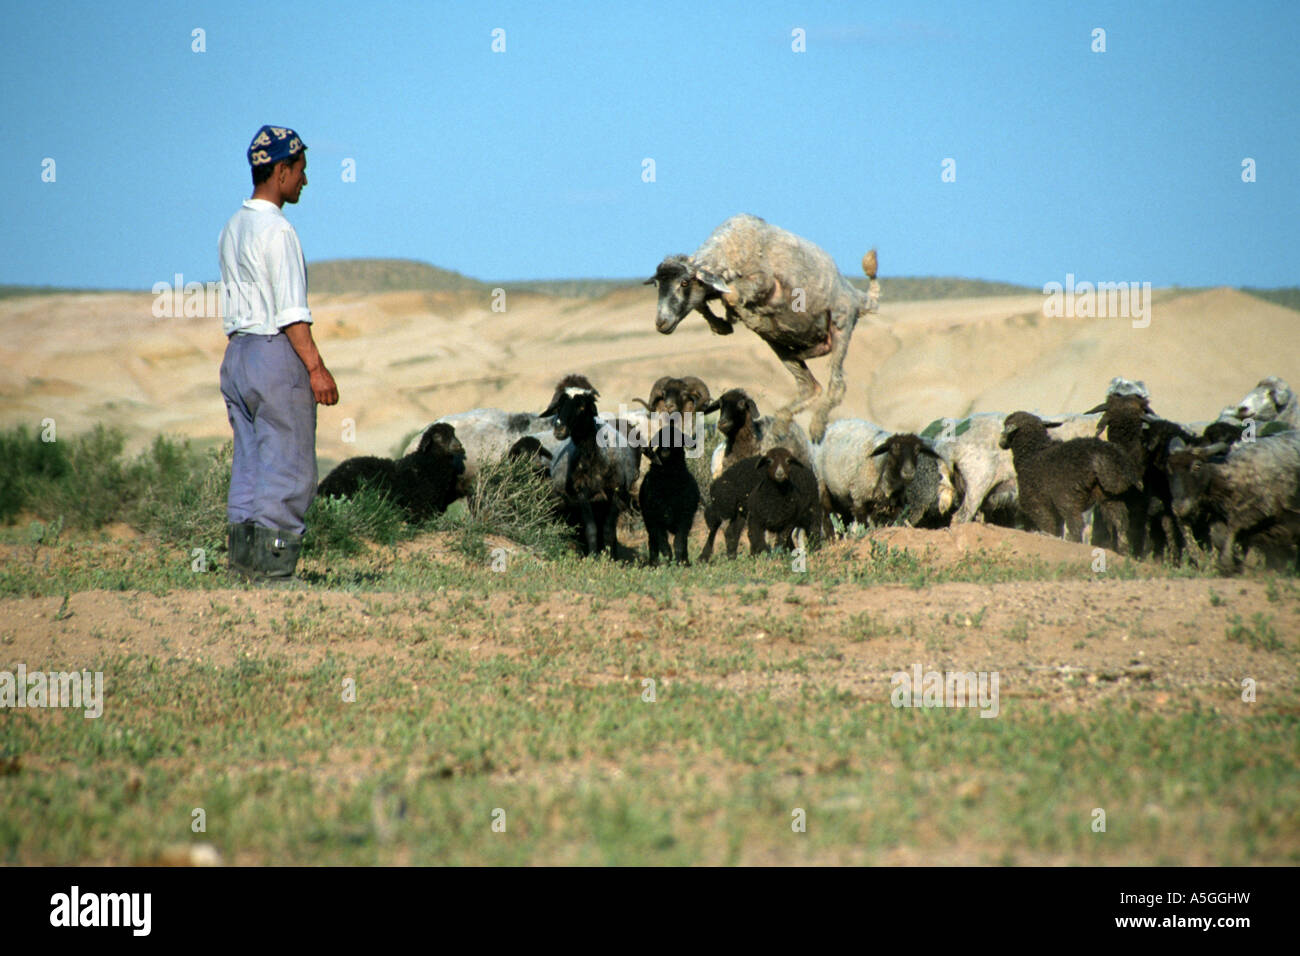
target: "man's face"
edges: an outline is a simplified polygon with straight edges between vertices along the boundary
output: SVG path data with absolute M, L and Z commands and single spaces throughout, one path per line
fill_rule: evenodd
M 281 195 L 284 201 L 291 204 L 297 204 L 303 187 L 308 183 L 305 171 L 306 165 L 306 157 L 304 152 L 293 164 L 282 164 L 277 170 Z

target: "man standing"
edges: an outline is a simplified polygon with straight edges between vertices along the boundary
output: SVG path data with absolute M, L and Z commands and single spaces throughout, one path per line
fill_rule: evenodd
M 293 574 L 301 550 L 305 514 L 318 486 L 315 449 L 316 403 L 335 405 L 339 399 L 336 383 L 323 363 L 311 334 L 305 263 L 296 232 L 281 211 L 284 203 L 296 204 L 307 181 L 305 146 L 293 129 L 263 125 L 247 150 L 255 190 L 223 228 L 219 242 L 227 346 L 219 378 L 235 440 L 228 503 L 228 548 L 231 568 L 247 577 L 262 580 L 289 579 Z

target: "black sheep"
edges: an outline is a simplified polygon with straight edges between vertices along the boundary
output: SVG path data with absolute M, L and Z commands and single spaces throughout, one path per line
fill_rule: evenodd
M 425 432 L 416 451 L 398 460 L 395 466 L 394 487 L 398 501 L 407 513 L 408 519 L 417 524 L 445 511 L 450 504 L 465 493 L 460 481 L 465 472 L 465 450 L 450 424 L 438 423 L 429 427 Z
M 556 453 L 551 472 L 553 485 L 563 499 L 566 519 L 579 531 L 584 554 L 597 555 L 608 548 L 610 558 L 617 559 L 617 525 L 620 508 L 639 467 L 639 451 L 634 448 L 617 448 L 597 440 L 602 427 L 597 417 L 596 393 L 571 380 L 581 376 L 571 376 L 562 382 L 545 414 L 555 415 L 554 434 L 557 440 L 569 439 Z
M 699 561 L 708 561 L 712 555 L 716 533 L 723 522 L 728 522 L 724 536 L 729 557 L 736 557 L 745 511 L 745 505 L 750 494 L 762 479 L 764 473 L 757 467 L 763 456 L 753 455 L 730 466 L 711 483 L 705 513 L 705 519 L 708 530 L 708 537 L 699 557 Z
M 350 497 L 356 494 L 364 483 L 388 496 L 404 513 L 408 521 L 419 523 L 441 512 L 462 493 L 458 480 L 464 472 L 464 450 L 451 425 L 441 423 L 430 426 L 422 436 L 416 451 L 398 460 L 369 456 L 348 459 L 331 471 L 318 487 L 318 495 Z
M 1112 528 L 1121 533 L 1120 548 L 1128 549 L 1128 512 L 1122 497 L 1131 488 L 1141 488 L 1141 471 L 1118 446 L 1093 438 L 1080 438 L 1061 443 L 1050 438 L 1046 429 L 1057 427 L 1062 423 L 1046 423 L 1033 414 L 1019 410 L 1006 418 L 998 447 L 1011 450 L 1019 488 L 1019 511 L 1032 530 L 1060 537 L 1063 524 L 1069 540 L 1081 542 L 1084 512 L 1096 504 Z
M 745 505 L 751 554 L 758 554 L 767 551 L 765 532 L 773 531 L 788 549 L 793 547 L 793 531 L 800 527 L 813 539 L 821 537 L 822 519 L 818 482 L 812 470 L 785 448 L 776 447 L 761 456 L 754 467 L 760 476 L 760 481 L 750 494 Z
M 639 502 L 649 541 L 649 563 L 656 566 L 661 551 L 666 559 L 671 555 L 678 563 L 688 565 L 688 537 L 700 500 L 699 486 L 687 466 L 685 452 L 686 442 L 692 441 L 671 421 L 655 434 L 646 453 L 650 463 L 649 470 L 641 484 Z M 667 541 L 670 531 L 674 537 L 672 552 Z

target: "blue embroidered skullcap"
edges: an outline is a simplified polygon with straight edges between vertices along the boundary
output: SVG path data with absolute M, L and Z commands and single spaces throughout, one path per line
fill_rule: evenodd
M 255 167 L 277 162 L 296 156 L 306 148 L 297 133 L 290 128 L 263 125 L 250 143 L 247 155 L 250 166 Z

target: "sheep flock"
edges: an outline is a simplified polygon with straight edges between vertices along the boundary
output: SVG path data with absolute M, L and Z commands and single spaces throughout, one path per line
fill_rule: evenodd
M 1236 573 L 1250 560 L 1281 570 L 1300 570 L 1300 432 L 1295 427 L 1295 395 L 1278 377 L 1267 378 L 1213 422 L 1186 425 L 1161 418 L 1152 408 L 1152 398 L 1143 382 L 1115 377 L 1097 406 L 1076 414 L 1045 418 L 1025 410 L 936 419 L 918 434 L 895 433 L 859 418 L 834 420 L 815 443 L 790 419 L 764 417 L 745 388 L 729 388 L 716 399 L 700 377 L 664 375 L 649 386 L 649 398 L 602 412 L 599 392 L 585 374 L 563 376 L 541 413 L 479 409 L 447 415 L 417 433 L 396 470 L 412 484 L 427 472 L 438 493 L 422 495 L 402 485 L 405 496 L 446 508 L 449 476 L 463 495 L 481 467 L 508 456 L 529 455 L 548 480 L 549 506 L 570 523 L 579 552 L 618 560 L 690 564 L 685 539 L 701 516 L 709 538 L 696 560 L 710 560 L 716 533 L 725 524 L 728 556 L 736 555 L 742 533 L 748 532 L 750 553 L 799 548 L 865 529 L 892 526 L 940 528 L 967 522 L 983 522 L 1087 542 L 1133 556 L 1176 563 L 1212 560 L 1222 573 Z M 630 512 L 645 521 L 650 553 L 643 558 L 618 545 L 619 520 Z M 342 464 L 321 483 L 321 493 L 337 493 L 358 466 L 354 460 Z M 710 438 L 716 447 L 710 463 L 693 473 L 686 459 L 701 457 Z

